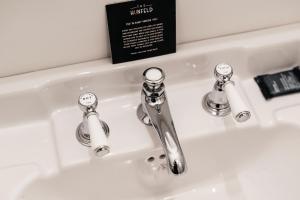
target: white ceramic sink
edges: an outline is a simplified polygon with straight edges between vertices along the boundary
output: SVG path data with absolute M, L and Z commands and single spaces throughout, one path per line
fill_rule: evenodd
M 287 199 L 296 199 L 300 194 L 299 190 L 300 178 L 299 168 L 300 164 L 299 156 L 300 152 L 300 129 L 292 126 L 282 125 L 267 129 L 251 128 L 241 131 L 231 131 L 225 134 L 219 133 L 199 139 L 187 140 L 182 143 L 190 169 L 183 177 L 174 177 L 168 174 L 167 170 L 160 166 L 159 152 L 153 152 L 145 151 L 118 156 L 109 160 L 100 160 L 63 170 L 59 174 L 32 182 L 24 191 L 21 199 L 28 200 L 78 200 L 87 199 L 91 200 L 106 199 L 137 199 L 152 199 L 210 199 L 214 200 L 223 199 L 254 199 L 259 200 L 272 199 L 276 200 Z M 156 155 L 156 160 L 150 163 L 145 159 L 151 155 Z
M 96 200 L 100 199 L 125 200 L 217 199 L 244 200 L 300 200 L 298 186 L 300 182 L 300 122 L 298 118 L 300 111 L 300 93 L 265 101 L 253 79 L 255 75 L 296 66 L 300 64 L 300 25 L 292 25 L 284 27 L 188 44 L 179 46 L 176 54 L 116 65 L 111 65 L 109 59 L 85 63 L 0 79 L 0 109 L 4 114 L 0 116 L 0 200 Z M 164 69 L 167 76 L 165 83 L 172 115 L 180 142 L 187 160 L 188 172 L 183 176 L 174 176 L 168 173 L 164 158 L 160 158 L 163 153 L 159 140 L 151 127 L 147 127 L 137 119 L 136 112 L 141 96 L 142 72 L 149 66 L 158 66 Z M 244 123 L 236 123 L 231 116 L 220 118 L 209 115 L 202 107 L 202 98 L 214 85 L 213 69 L 217 63 L 230 63 L 234 68 L 234 80 L 238 91 L 252 112 L 252 118 Z M 100 100 L 98 110 L 101 118 L 109 125 L 111 134 L 109 138 L 111 153 L 103 158 L 95 158 L 86 147 L 78 143 L 75 136 L 76 128 L 82 120 L 82 114 L 77 105 L 78 96 L 87 90 L 96 93 Z M 154 157 L 154 161 L 149 161 L 149 157 Z

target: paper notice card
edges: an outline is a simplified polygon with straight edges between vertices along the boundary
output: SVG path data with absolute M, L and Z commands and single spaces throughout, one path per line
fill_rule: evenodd
M 114 64 L 124 62 L 147 58 L 176 52 L 176 5 L 175 0 L 138 0 L 136 1 L 132 1 L 107 5 L 106 7 L 108 24 L 112 56 L 112 61 Z

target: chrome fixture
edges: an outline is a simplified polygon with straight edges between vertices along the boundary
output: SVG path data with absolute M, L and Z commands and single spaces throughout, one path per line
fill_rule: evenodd
M 174 125 L 171 115 L 165 90 L 165 86 L 163 82 L 165 78 L 165 75 L 162 69 L 155 67 L 151 67 L 144 71 L 143 76 L 144 81 L 142 90 L 141 95 L 141 105 L 138 106 L 137 113 L 138 117 L 145 125 L 152 126 L 160 138 L 162 145 L 167 157 L 168 165 L 172 173 L 176 175 L 182 174 L 186 169 L 186 162 L 178 139 Z
M 236 121 L 241 122 L 247 121 L 251 117 L 251 113 L 238 93 L 231 78 L 233 74 L 233 70 L 231 66 L 227 64 L 219 64 L 215 67 L 214 74 L 217 80 L 214 86 L 212 91 L 205 95 L 203 99 L 203 106 L 206 111 L 215 116 L 226 116 L 231 112 Z
M 98 104 L 98 100 L 96 95 L 92 93 L 85 93 L 80 96 L 78 100 L 78 104 L 80 108 L 83 112 L 83 122 L 81 122 L 77 128 L 76 133 L 76 137 L 79 142 L 83 145 L 91 148 L 95 155 L 100 157 L 105 155 L 110 152 L 110 148 L 108 145 L 107 137 L 109 136 L 109 128 L 107 124 L 103 121 L 99 119 L 98 114 L 96 110 Z

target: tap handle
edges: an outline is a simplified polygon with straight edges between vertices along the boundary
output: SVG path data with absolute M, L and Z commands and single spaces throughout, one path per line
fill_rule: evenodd
M 230 65 L 222 63 L 217 65 L 216 66 L 214 72 L 216 79 L 221 82 L 224 83 L 228 81 L 230 81 L 231 78 L 233 74 L 233 69 Z
M 227 81 L 224 86 L 224 90 L 226 94 L 228 101 L 230 105 L 232 114 L 236 121 L 240 122 L 244 122 L 251 118 L 251 114 L 248 108 L 242 99 L 235 87 L 233 82 L 231 81 Z
M 88 92 L 89 93 L 85 93 L 80 95 L 78 100 L 78 104 L 81 110 L 85 113 L 91 112 L 95 112 L 96 109 L 98 104 L 98 99 L 96 95 L 92 93 Z
M 87 116 L 87 121 L 88 129 L 90 137 L 90 145 L 93 152 L 96 156 L 101 157 L 109 153 L 110 152 L 110 148 L 108 142 L 108 141 L 105 130 L 102 123 L 99 119 L 97 113 L 94 113 Z
M 96 95 L 92 93 L 88 92 L 90 93 L 85 93 L 79 96 L 78 103 L 80 108 L 84 113 L 84 121 L 86 122 L 88 135 L 89 134 L 90 146 L 95 155 L 100 157 L 106 155 L 110 150 L 108 143 L 107 137 L 109 130 L 107 124 L 99 119 L 98 114 L 96 110 L 98 104 L 98 100 Z
M 223 88 L 226 94 L 228 101 L 230 105 L 232 114 L 236 120 L 236 121 L 241 122 L 247 121 L 251 116 L 251 113 L 239 94 L 234 85 L 234 82 L 230 80 L 233 74 L 233 69 L 230 65 L 223 63 L 222 64 L 218 64 L 215 68 L 215 76 L 219 82 L 223 83 Z
M 144 84 L 145 82 L 147 86 L 152 89 L 156 89 L 160 87 L 163 82 L 165 78 L 165 74 L 162 69 L 161 69 L 157 67 L 151 67 L 147 69 L 146 69 L 143 74 Z

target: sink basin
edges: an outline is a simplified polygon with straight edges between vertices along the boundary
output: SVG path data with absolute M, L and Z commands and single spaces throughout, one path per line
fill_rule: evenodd
M 214 200 L 223 199 L 253 199 L 260 200 L 271 199 L 275 200 L 290 199 L 297 199 L 300 195 L 299 187 L 300 181 L 300 161 L 299 157 L 300 151 L 300 128 L 284 125 L 266 129 L 254 128 L 241 131 L 233 130 L 226 133 L 218 133 L 214 135 L 192 140 L 187 140 L 182 143 L 190 169 L 184 176 L 178 177 L 170 176 L 166 168 L 159 166 L 164 164 L 165 159 L 159 160 L 147 161 L 150 151 L 128 154 L 111 159 L 97 160 L 85 165 L 78 166 L 64 170 L 57 174 L 48 178 L 35 180 L 25 189 L 20 199 L 27 200 L 80 200 L 84 199 L 95 200 L 99 199 L 130 200 L 134 199 L 138 200 L 165 199 L 210 199 Z M 160 150 L 156 149 L 151 155 L 159 155 Z M 154 159 L 161 159 L 155 156 Z
M 300 111 L 300 94 L 294 94 L 266 101 L 252 77 L 257 75 L 300 65 L 300 24 L 277 28 L 187 44 L 179 45 L 177 53 L 128 63 L 112 65 L 110 59 L 100 60 L 4 78 L 0 80 L 0 110 L 6 114 L 0 115 L 0 200 L 96 200 L 100 199 L 123 200 L 184 200 L 188 199 L 235 200 L 299 200 L 300 168 L 300 122 L 298 118 Z M 137 108 L 141 101 L 142 71 L 151 66 L 159 66 L 166 72 L 166 90 L 172 116 L 179 140 L 187 161 L 187 173 L 180 176 L 174 176 L 168 172 L 164 153 L 161 147 L 160 141 L 153 129 L 142 124 L 136 116 Z M 205 112 L 202 106 L 202 98 L 211 90 L 215 80 L 213 73 L 214 66 L 220 63 L 227 63 L 233 65 L 235 87 L 251 111 L 251 119 L 244 123 L 237 123 L 231 115 L 224 117 L 215 117 Z M 77 140 L 75 134 L 77 126 L 82 122 L 82 113 L 77 105 L 78 95 L 88 91 L 97 94 L 99 98 L 98 112 L 101 119 L 107 123 L 110 129 L 109 141 L 111 153 L 102 158 L 95 158 L 86 146 L 81 145 Z

